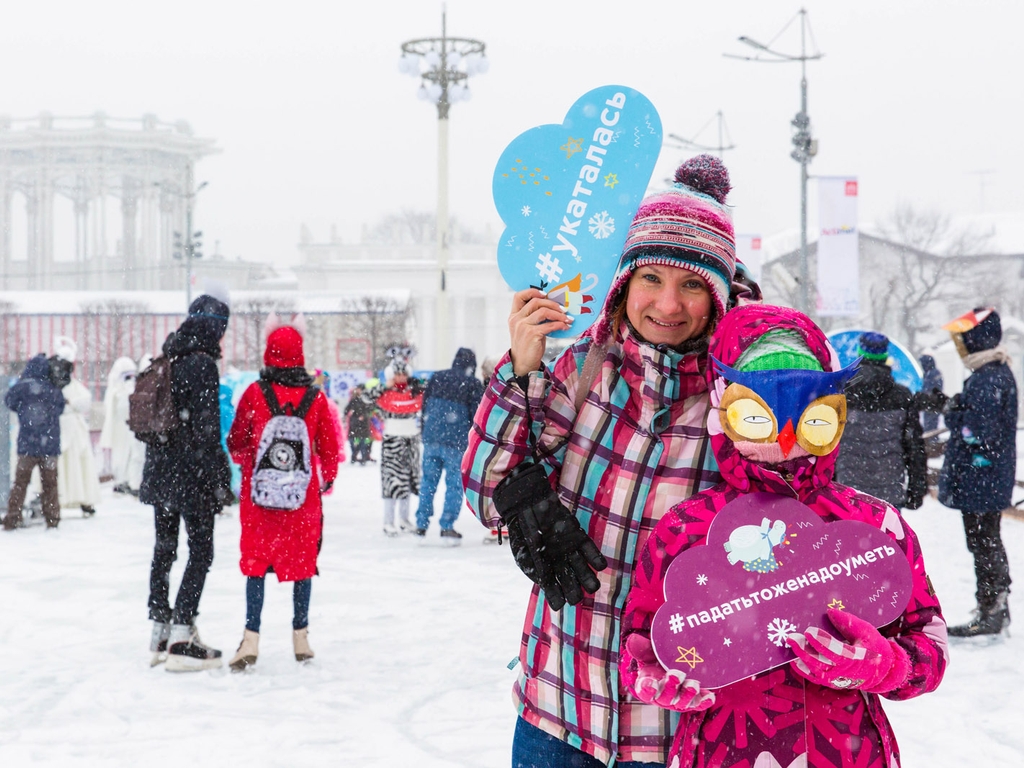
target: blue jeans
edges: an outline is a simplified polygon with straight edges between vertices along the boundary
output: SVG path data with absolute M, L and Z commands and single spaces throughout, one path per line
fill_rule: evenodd
M 604 763 L 580 750 L 528 723 L 521 717 L 517 720 L 512 749 L 512 768 L 606 768 Z M 616 763 L 617 768 L 665 768 L 664 764 L 644 763 L 629 761 Z
M 265 577 L 255 577 L 249 576 L 246 583 L 247 612 L 246 619 L 246 629 L 258 633 L 260 629 L 265 587 Z M 293 629 L 297 630 L 308 626 L 308 614 L 311 595 L 311 577 L 307 579 L 293 582 Z
M 450 530 L 458 517 L 463 503 L 463 490 L 461 474 L 462 449 L 437 443 L 424 444 L 422 462 L 422 475 L 419 499 L 419 506 L 416 514 L 417 526 L 425 530 L 433 513 L 433 501 L 443 470 L 445 475 L 445 494 L 443 511 L 440 520 L 441 530 Z

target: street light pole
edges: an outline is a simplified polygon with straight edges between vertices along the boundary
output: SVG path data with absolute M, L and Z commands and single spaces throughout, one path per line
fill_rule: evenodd
M 728 57 L 765 63 L 782 63 L 799 61 L 801 65 L 801 108 L 791 122 L 794 132 L 792 143 L 794 148 L 790 156 L 800 164 L 801 198 L 800 209 L 800 290 L 799 309 L 806 314 L 813 315 L 810 293 L 809 260 L 807 238 L 807 208 L 808 166 L 818 150 L 818 141 L 812 138 L 808 108 L 806 61 L 821 59 L 824 55 L 819 52 L 809 55 L 807 51 L 807 36 L 810 30 L 806 9 L 801 8 L 798 14 L 766 45 L 745 36 L 739 37 L 739 41 L 758 50 L 758 54 L 752 57 L 723 54 Z M 801 34 L 801 52 L 798 57 L 773 50 L 770 46 L 796 18 L 800 18 Z M 761 58 L 762 53 L 774 58 Z
M 450 242 L 450 224 L 448 198 L 448 120 L 451 103 L 471 98 L 466 82 L 469 76 L 486 72 L 488 67 L 484 43 L 473 39 L 448 37 L 446 27 L 446 12 L 442 10 L 442 37 L 418 39 L 403 43 L 399 68 L 401 72 L 421 79 L 418 97 L 436 103 L 438 114 L 438 182 L 436 240 L 436 249 L 438 276 L 435 318 L 435 367 L 442 367 L 448 363 L 449 303 L 447 274 Z
M 721 159 L 724 151 L 734 149 L 736 146 L 729 135 L 723 112 L 719 109 L 692 138 L 687 138 L 674 134 L 668 134 L 667 138 L 675 142 L 681 149 L 697 153 L 716 152 Z M 697 141 L 712 122 L 717 120 L 718 145 L 709 145 Z
M 185 260 L 186 274 L 186 307 L 190 307 L 192 302 L 192 291 L 193 259 L 202 257 L 200 250 L 202 243 L 202 231 L 193 232 L 192 224 L 194 203 L 195 198 L 202 189 L 207 186 L 208 182 L 203 182 L 193 190 L 193 171 L 190 163 L 186 169 L 185 192 L 172 192 L 185 200 L 186 212 L 186 223 L 184 241 L 179 231 L 174 233 L 174 258 Z

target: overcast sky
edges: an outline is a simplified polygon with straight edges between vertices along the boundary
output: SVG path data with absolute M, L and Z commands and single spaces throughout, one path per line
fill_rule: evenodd
M 0 19 L 0 113 L 24 118 L 45 110 L 59 116 L 104 112 L 122 118 L 153 112 L 165 121 L 188 120 L 198 135 L 215 138 L 224 152 L 199 163 L 197 178 L 211 183 L 201 194 L 196 224 L 228 255 L 286 263 L 294 260 L 302 222 L 318 240 L 327 240 L 333 223 L 347 242 L 358 238 L 361 225 L 403 208 L 433 210 L 436 198 L 436 108 L 416 99 L 417 82 L 396 69 L 402 41 L 440 34 L 441 2 L 393 0 L 272 3 L 175 0 L 171 2 L 39 2 L 3 3 Z M 618 82 L 642 91 L 658 108 L 666 131 L 690 136 L 722 109 L 737 149 L 724 154 L 733 179 L 736 231 L 769 235 L 799 222 L 799 166 L 789 158 L 790 120 L 799 107 L 799 64 L 751 64 L 724 58 L 722 52 L 745 53 L 740 34 L 767 42 L 797 13 L 798 3 L 756 0 L 730 2 L 561 0 L 448 0 L 448 33 L 485 41 L 491 70 L 471 80 L 473 100 L 453 106 L 451 122 L 451 211 L 465 224 L 501 228 L 490 193 L 492 171 L 501 151 L 519 132 L 541 123 L 559 123 L 574 99 L 595 86 Z M 862 222 L 885 216 L 901 200 L 951 213 L 980 211 L 982 177 L 986 211 L 1024 211 L 1020 34 L 1024 3 L 978 0 L 809 0 L 805 3 L 822 60 L 808 64 L 812 128 L 821 145 L 811 173 L 858 175 Z M 655 179 L 665 178 L 687 154 L 665 147 Z M 775 47 L 799 51 L 798 26 L 794 23 Z

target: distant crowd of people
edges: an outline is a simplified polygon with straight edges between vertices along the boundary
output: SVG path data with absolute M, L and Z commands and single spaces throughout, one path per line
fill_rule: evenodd
M 202 295 L 192 303 L 185 321 L 167 338 L 157 359 L 117 359 L 109 372 L 99 444 L 115 491 L 135 495 L 154 510 L 155 541 L 150 576 L 149 618 L 152 622 L 151 661 L 175 672 L 207 669 L 222 665 L 222 652 L 201 641 L 196 626 L 199 604 L 213 559 L 213 528 L 222 506 L 234 502 L 229 457 L 240 467 L 241 570 L 246 577 L 246 620 L 242 641 L 229 666 L 238 671 L 256 662 L 266 574 L 293 583 L 293 644 L 297 661 L 313 658 L 308 639 L 308 612 L 322 533 L 322 496 L 330 493 L 341 462 L 346 432 L 354 464 L 371 463 L 374 441 L 381 441 L 380 469 L 385 535 L 426 534 L 438 485 L 444 475 L 446 490 L 439 535 L 454 545 L 463 537 L 453 528 L 463 505 L 460 465 L 472 419 L 483 393 L 474 352 L 460 348 L 451 367 L 425 381 L 411 376 L 412 347 L 393 347 L 384 376 L 353 388 L 343 414 L 325 393 L 326 377 L 306 371 L 301 316 L 287 324 L 273 314 L 265 327 L 264 368 L 224 417 L 217 360 L 231 312 L 227 296 Z M 56 337 L 53 356 L 36 355 L 8 391 L 4 402 L 16 417 L 18 455 L 3 526 L 8 532 L 25 525 L 26 499 L 34 484 L 47 528 L 59 527 L 62 508 L 80 507 L 86 517 L 95 514 L 100 498 L 100 477 L 88 425 L 93 398 L 73 371 L 78 348 L 72 338 Z M 180 522 L 185 521 L 189 557 L 172 603 L 169 573 L 177 556 Z M 418 508 L 410 510 L 410 497 L 419 496 Z

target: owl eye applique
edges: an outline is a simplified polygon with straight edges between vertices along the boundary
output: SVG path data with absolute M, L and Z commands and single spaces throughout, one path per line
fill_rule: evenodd
M 724 427 L 727 436 L 735 442 L 773 442 L 777 435 L 777 425 L 774 414 L 761 397 L 751 389 L 738 384 L 730 384 L 723 395 L 720 407 L 725 414 Z
M 846 421 L 846 395 L 836 394 L 820 397 L 809 404 L 801 416 L 796 431 L 797 442 L 811 455 L 823 456 L 832 452 L 839 441 Z

